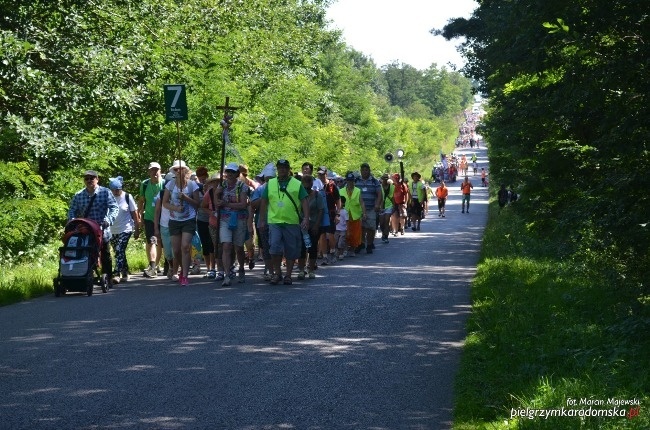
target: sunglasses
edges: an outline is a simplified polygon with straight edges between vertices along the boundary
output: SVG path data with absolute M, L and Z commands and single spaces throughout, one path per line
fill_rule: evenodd
M 98 177 L 92 176 L 84 176 L 84 180 L 87 181 L 96 179 Z

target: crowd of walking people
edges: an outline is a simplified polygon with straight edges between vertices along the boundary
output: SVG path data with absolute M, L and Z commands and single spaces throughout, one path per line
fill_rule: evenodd
M 413 172 L 409 178 L 396 173 L 373 177 L 369 163 L 362 163 L 358 172 L 348 172 L 342 176 L 335 175 L 325 166 L 314 167 L 313 163 L 305 162 L 295 171 L 285 158 L 266 165 L 260 173 L 251 178 L 247 165 L 230 162 L 224 166 L 223 172 L 210 175 L 206 167 L 200 165 L 193 172 L 184 160 L 176 160 L 165 170 L 158 162 L 151 162 L 135 196 L 123 191 L 123 177 L 110 178 L 108 189 L 99 186 L 97 171 L 86 171 L 84 177 L 86 187 L 74 196 L 68 216 L 69 220 L 89 212 L 88 217 L 104 227 L 105 240 L 102 246 L 102 267 L 109 275 L 109 286 L 130 280 L 126 251 L 130 238 L 144 236 L 148 265 L 142 274 L 149 279 L 163 276 L 184 286 L 189 285 L 189 276 L 201 274 L 200 261 L 192 255 L 197 246 L 201 249 L 204 276 L 228 287 L 233 282 L 246 283 L 246 267 L 250 271 L 258 264 L 264 264 L 263 278 L 272 284 L 293 284 L 294 271 L 297 280 L 314 278 L 317 267 L 335 264 L 345 258 L 354 258 L 361 253 L 372 254 L 376 248 L 375 237 L 379 232 L 382 244 L 409 231 L 419 232 L 422 219 L 428 215 L 430 201 L 437 200 L 439 218 L 446 217 L 447 184 L 461 177 L 462 213 L 469 213 L 472 183 L 469 179 L 470 166 L 475 177 L 479 173 L 477 155 L 442 154 L 432 170 L 430 183 L 424 181 L 420 172 Z M 475 129 L 477 118 L 468 111 L 464 123 L 460 126 L 457 146 L 479 148 L 480 138 Z M 488 186 L 488 173 L 481 168 L 481 186 Z M 110 255 L 110 246 L 116 252 L 114 269 Z M 99 196 L 93 207 L 94 194 Z
M 109 254 L 109 243 L 115 253 L 115 266 L 104 257 L 103 264 L 110 274 L 110 285 L 129 281 L 130 272 L 126 256 L 126 248 L 131 237 L 144 237 L 148 265 L 142 274 L 148 278 L 163 276 L 184 286 L 189 285 L 189 277 L 200 273 L 224 286 L 246 282 L 246 274 L 257 265 L 263 265 L 262 277 L 269 283 L 291 285 L 294 280 L 313 279 L 319 267 L 336 264 L 344 259 L 376 252 L 375 237 L 379 234 L 382 243 L 388 243 L 391 238 L 420 230 L 422 220 L 429 213 L 429 200 L 438 199 L 438 217 L 445 217 L 445 203 L 449 193 L 443 180 L 435 190 L 415 171 L 406 179 L 398 173 L 373 176 L 369 163 L 362 163 L 358 172 L 348 172 L 343 176 L 335 176 L 324 166 L 315 167 L 307 161 L 295 172 L 287 159 L 268 164 L 257 176 L 249 177 L 248 166 L 229 162 L 220 173 L 210 175 L 207 168 L 200 166 L 193 171 L 183 160 L 175 160 L 167 170 L 155 161 L 148 165 L 147 178 L 142 181 L 135 196 L 123 191 L 123 177 L 109 178 L 108 189 L 99 186 L 97 171 L 86 171 L 84 177 L 86 187 L 74 196 L 68 218 L 81 217 L 89 206 L 94 210 L 87 216 L 106 228 L 103 255 Z M 192 255 L 193 242 L 200 242 L 203 271 Z M 94 194 L 101 196 L 92 204 Z

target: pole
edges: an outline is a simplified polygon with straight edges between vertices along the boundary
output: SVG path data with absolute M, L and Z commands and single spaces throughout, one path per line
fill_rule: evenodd
M 224 178 L 225 159 L 226 149 L 226 145 L 230 143 L 229 132 L 229 128 L 234 116 L 230 112 L 239 108 L 230 106 L 229 101 L 229 96 L 226 96 L 225 104 L 222 106 L 217 106 L 217 109 L 224 110 L 224 114 L 223 118 L 220 122 L 222 129 L 222 140 L 221 151 L 220 170 L 221 186 L 223 190 Z M 221 218 L 220 215 L 220 211 L 217 211 L 217 231 L 219 231 Z M 230 268 L 224 268 L 227 277 Z

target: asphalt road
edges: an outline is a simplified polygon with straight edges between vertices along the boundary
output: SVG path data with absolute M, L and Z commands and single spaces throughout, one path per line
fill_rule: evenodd
M 0 429 L 435 429 L 452 427 L 453 385 L 465 334 L 464 325 L 470 310 L 469 284 L 475 272 L 486 215 L 487 192 L 476 175 L 470 214 L 461 214 L 459 182 L 451 183 L 446 219 L 438 218 L 434 201 L 419 233 L 410 231 L 384 245 L 378 240 L 376 253 L 347 259 L 333 266 L 319 268 L 316 279 L 296 282 L 291 286 L 273 286 L 262 281 L 260 268 L 247 273 L 247 283 L 224 288 L 215 282 L 192 276 L 190 287 L 183 288 L 165 279 L 148 280 L 137 276 L 106 294 L 48 296 L 0 309 Z M 477 150 L 480 166 L 486 165 L 485 149 Z

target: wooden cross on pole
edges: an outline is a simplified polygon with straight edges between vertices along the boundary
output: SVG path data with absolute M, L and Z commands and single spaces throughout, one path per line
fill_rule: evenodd
M 222 146 L 221 151 L 220 174 L 222 188 L 225 181 L 224 178 L 224 169 L 226 148 L 226 144 L 230 143 L 229 138 L 229 128 L 233 118 L 231 111 L 238 109 L 238 107 L 230 106 L 229 101 L 229 96 L 226 96 L 225 105 L 215 107 L 220 110 L 224 110 L 224 116 L 220 123 L 223 130 L 222 133 Z M 217 211 L 217 231 L 219 230 L 221 218 L 221 211 Z M 217 197 L 220 199 L 223 197 Z
M 222 106 L 216 106 L 216 109 L 224 110 L 224 114 L 223 118 L 220 122 L 222 129 L 222 149 L 221 154 L 220 173 L 223 178 L 224 171 L 225 155 L 226 149 L 226 144 L 229 143 L 229 128 L 233 118 L 231 112 L 238 109 L 238 107 L 234 107 L 229 104 L 230 97 L 226 96 L 225 104 Z

